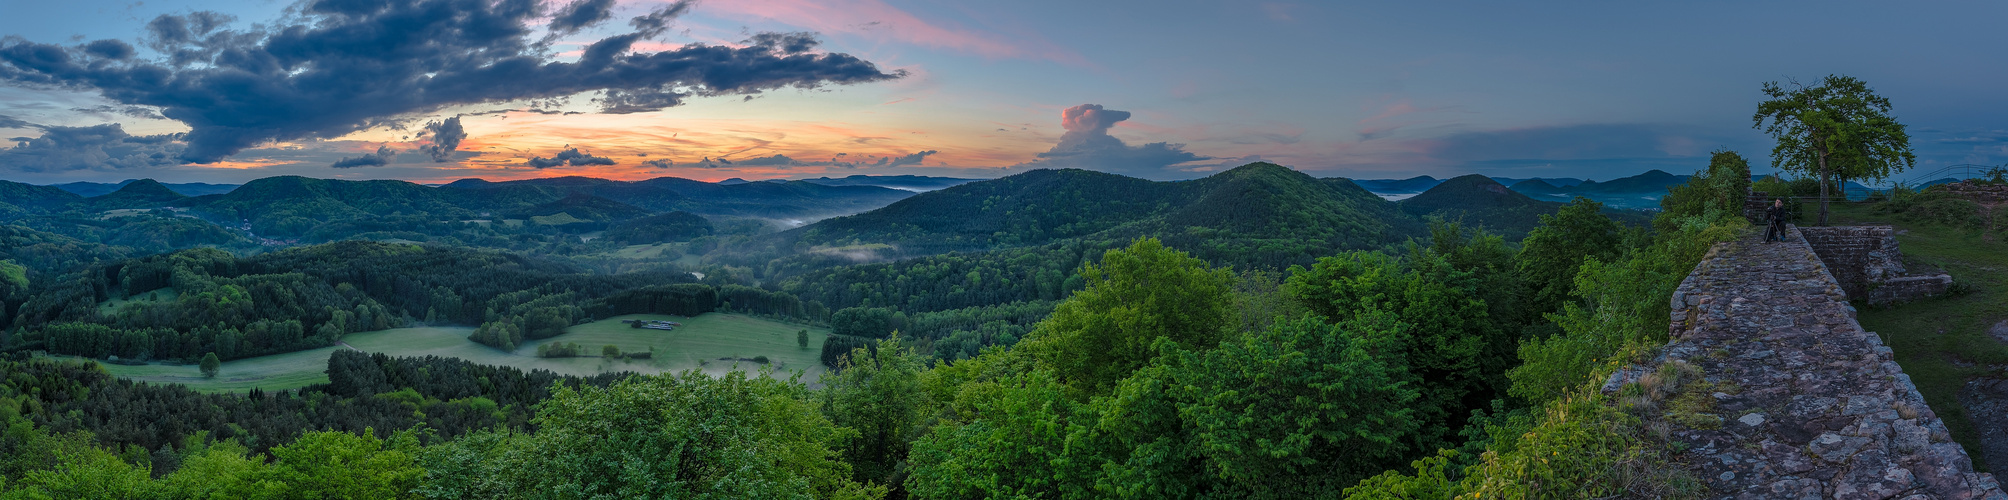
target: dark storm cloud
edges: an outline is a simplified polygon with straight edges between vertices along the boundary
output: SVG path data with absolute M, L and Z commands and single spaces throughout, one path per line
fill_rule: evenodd
M 22 86 L 94 91 L 119 104 L 158 107 L 163 115 L 191 127 L 182 159 L 209 163 L 249 147 L 272 141 L 335 137 L 372 127 L 398 124 L 407 116 L 455 105 L 548 98 L 601 90 L 601 112 L 624 113 L 659 110 L 693 97 L 759 93 L 766 90 L 881 81 L 905 76 L 848 54 L 812 52 L 814 37 L 798 34 L 759 35 L 746 47 L 692 44 L 656 53 L 634 53 L 633 44 L 662 34 L 691 4 L 682 1 L 630 20 L 635 31 L 589 43 L 577 62 L 558 62 L 530 33 L 548 7 L 540 0 L 311 0 L 298 7 L 299 16 L 241 31 L 229 28 L 232 17 L 209 12 L 162 16 L 150 22 L 142 44 L 162 56 L 152 59 L 122 55 L 111 43 L 71 47 L 12 39 L 0 42 L 0 81 Z M 588 6 L 575 5 L 560 13 L 594 14 Z
M 573 166 L 606 165 L 616 165 L 615 161 L 609 158 L 592 156 L 581 152 L 576 148 L 569 148 L 549 158 L 533 157 L 527 160 L 527 165 L 538 169 L 555 167 L 569 164 Z
M 120 124 L 113 123 L 84 127 L 40 126 L 44 133 L 38 138 L 17 138 L 16 148 L 0 150 L 0 170 L 34 173 L 80 170 L 99 170 L 172 165 L 182 163 L 177 159 L 183 148 L 176 135 L 132 136 L 126 133 Z
M 430 138 L 431 143 L 420 147 L 421 151 L 431 156 L 435 162 L 447 162 L 459 145 L 467 136 L 460 122 L 460 118 L 456 116 L 445 120 L 426 124 L 421 134 Z
M 614 5 L 614 0 L 582 0 L 561 8 L 554 16 L 548 27 L 549 31 L 554 34 L 562 34 L 573 33 L 579 30 L 599 23 L 611 18 L 611 9 Z
M 642 162 L 642 165 L 650 168 L 661 169 L 668 169 L 675 165 L 672 160 L 664 159 L 657 159 L 655 160 L 647 160 Z
M 29 128 L 34 127 L 34 124 L 5 115 L 0 115 L 0 129 L 4 129 L 13 128 L 17 129 L 22 128 Z
M 329 166 L 339 169 L 372 166 L 386 166 L 397 152 L 386 146 L 380 146 L 376 152 L 358 157 L 340 159 Z
M 132 57 L 136 52 L 133 46 L 121 40 L 106 39 L 90 42 L 80 47 L 84 53 L 101 58 L 111 60 L 122 60 Z
M 1063 110 L 1062 124 L 1066 131 L 1052 149 L 1037 155 L 1039 159 L 1010 167 L 1014 169 L 1047 168 L 1078 168 L 1133 175 L 1151 176 L 1166 173 L 1172 165 L 1210 158 L 1185 151 L 1182 144 L 1160 142 L 1131 146 L 1107 133 L 1115 124 L 1131 117 L 1130 112 L 1107 109 L 1097 104 L 1084 104 Z

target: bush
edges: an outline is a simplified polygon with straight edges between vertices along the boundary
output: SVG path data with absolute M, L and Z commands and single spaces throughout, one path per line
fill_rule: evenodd
M 1955 198 L 1939 198 L 1917 203 L 1900 213 L 1904 219 L 1915 222 L 1937 224 L 1958 228 L 1981 228 L 1987 226 L 1986 221 L 1982 219 L 1980 205 L 1970 200 Z
M 577 357 L 583 352 L 581 347 L 577 343 L 555 342 L 538 346 L 537 357 L 552 358 Z

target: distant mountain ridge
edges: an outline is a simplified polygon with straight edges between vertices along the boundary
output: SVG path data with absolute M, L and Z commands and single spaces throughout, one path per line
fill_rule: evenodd
M 914 194 L 908 191 L 870 186 L 826 186 L 803 182 L 722 185 L 672 177 L 635 181 L 618 181 L 587 177 L 564 177 L 494 182 L 478 179 L 462 179 L 436 187 L 395 180 L 357 181 L 283 176 L 253 180 L 229 192 L 165 201 L 235 227 L 242 220 L 256 234 L 280 238 L 303 236 L 323 223 L 388 217 L 430 220 L 467 220 L 507 217 L 555 217 L 566 213 L 571 218 L 557 218 L 571 228 L 604 227 L 607 223 L 677 210 L 701 215 L 799 219 L 855 213 L 877 208 Z M 83 201 L 73 194 L 53 188 L 37 186 L 48 204 L 74 204 Z M 131 196 L 152 203 L 163 201 L 158 182 L 132 182 L 152 194 L 147 197 Z
M 1320 179 L 1271 163 L 1252 163 L 1197 180 L 1161 182 L 1087 170 L 1039 170 L 923 193 L 870 212 L 829 219 L 757 240 L 748 254 L 771 254 L 797 248 L 875 248 L 884 258 L 901 258 L 959 251 L 981 251 L 1041 245 L 1072 239 L 1121 240 L 1154 235 L 1168 244 L 1227 265 L 1240 260 L 1305 263 L 1336 248 L 1373 248 L 1423 234 L 1422 223 L 1346 179 Z
M 740 183 L 734 184 L 712 183 L 674 177 L 664 177 L 638 181 L 621 181 L 575 176 L 494 182 L 478 179 L 462 179 L 440 186 L 445 189 L 473 192 L 493 192 L 504 189 L 518 189 L 512 196 L 524 196 L 529 191 L 540 191 L 553 199 L 580 192 L 659 212 L 681 210 L 703 215 L 723 215 L 780 218 L 811 218 L 860 212 L 880 207 L 912 195 L 910 191 L 871 186 L 828 186 L 801 181 Z
M 912 175 L 863 175 L 859 174 L 838 178 L 824 177 L 805 179 L 800 181 L 833 186 L 874 186 L 913 191 L 931 191 L 982 180 L 977 179 Z
M 143 180 L 151 181 L 151 179 L 129 179 L 116 183 L 76 182 L 50 185 L 84 197 L 96 197 L 114 192 L 130 184 Z M 159 183 L 170 190 L 183 196 L 196 196 L 227 193 L 240 185 L 236 184 L 184 183 Z
M 1450 179 L 1425 192 L 1398 202 L 1404 211 L 1419 217 L 1436 216 L 1451 220 L 1462 220 L 1467 226 L 1476 225 L 1516 240 L 1538 225 L 1540 215 L 1553 213 L 1563 206 L 1562 202 L 1541 200 L 1525 194 L 1519 187 L 1529 185 L 1555 187 L 1537 179 L 1524 180 L 1509 188 L 1491 178 L 1475 174 L 1471 174 Z M 1604 213 L 1623 223 L 1642 224 L 1648 220 L 1643 213 L 1607 207 Z

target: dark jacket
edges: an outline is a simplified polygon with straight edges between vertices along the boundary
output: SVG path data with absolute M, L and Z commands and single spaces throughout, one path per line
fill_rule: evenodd
M 1786 211 L 1784 207 L 1775 205 L 1767 208 L 1766 217 L 1767 221 L 1774 223 L 1783 222 L 1786 217 Z

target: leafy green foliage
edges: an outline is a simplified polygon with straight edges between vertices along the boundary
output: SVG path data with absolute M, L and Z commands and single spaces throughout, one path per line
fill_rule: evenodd
M 411 455 L 418 443 L 408 434 L 389 442 L 382 441 L 366 432 L 360 435 L 341 432 L 312 432 L 291 443 L 271 449 L 275 461 L 267 471 L 267 480 L 279 483 L 286 492 L 281 498 L 409 498 L 408 492 L 424 474 Z
M 1863 80 L 1848 76 L 1828 75 L 1819 86 L 1808 87 L 1793 81 L 1790 89 L 1773 82 L 1763 83 L 1763 92 L 1772 99 L 1760 104 L 1753 118 L 1753 127 L 1760 128 L 1777 140 L 1772 156 L 1773 167 L 1817 177 L 1821 187 L 1821 225 L 1827 220 L 1827 199 L 1836 186 L 1849 179 L 1883 179 L 1916 165 L 1906 128 L 1889 115 L 1892 106 L 1889 100 L 1874 93 Z
M 221 362 L 213 351 L 205 354 L 200 361 L 199 368 L 202 373 L 205 377 L 214 378 L 218 373 Z
M 1498 377 L 1510 361 L 1511 331 L 1491 318 L 1490 308 L 1478 293 L 1479 282 L 1472 272 L 1458 270 L 1434 252 L 1418 252 L 1407 261 L 1376 252 L 1352 252 L 1322 259 L 1312 269 L 1295 269 L 1285 288 L 1309 310 L 1333 322 L 1356 321 L 1385 311 L 1408 327 L 1388 332 L 1391 343 L 1419 376 L 1430 381 L 1418 413 L 1433 434 L 1448 431 L 1450 419 L 1470 409 L 1481 408 L 1504 388 Z M 1430 441 L 1427 447 L 1440 445 Z
M 1534 292 L 1530 302 L 1530 309 L 1537 311 L 1555 311 L 1571 300 L 1575 287 L 1574 278 L 1583 262 L 1590 258 L 1609 259 L 1622 252 L 1622 234 L 1619 224 L 1600 213 L 1602 204 L 1580 196 L 1552 215 L 1541 216 L 1541 226 L 1530 231 L 1516 260 L 1519 273 Z
M 1172 368 L 1166 390 L 1178 404 L 1178 413 L 1209 471 L 1239 497 L 1302 498 L 1335 490 L 1379 471 L 1404 456 L 1423 422 L 1414 406 L 1420 397 L 1419 381 L 1405 370 L 1399 346 L 1387 343 L 1402 328 L 1391 315 L 1380 314 L 1333 326 L 1308 317 L 1279 325 L 1203 353 L 1186 353 Z
M 964 376 L 948 412 L 954 416 L 913 445 L 913 473 L 906 485 L 917 498 L 974 497 L 1161 498 L 1165 497 L 1292 498 L 1327 495 L 1404 457 L 1421 422 L 1414 418 L 1417 380 L 1404 369 L 1398 350 L 1376 345 L 1401 326 L 1385 315 L 1334 327 L 1310 316 L 1281 323 L 1205 350 L 1184 350 L 1168 341 L 1159 341 L 1162 357 L 1121 381 L 1112 392 L 1079 405 L 1052 373 L 1044 370 L 997 374 L 994 364 L 1011 365 L 1008 354 L 992 353 L 956 365 L 952 379 Z
M 834 425 L 855 430 L 860 434 L 841 449 L 844 460 L 852 466 L 855 481 L 899 488 L 906 476 L 905 464 L 913 441 L 925 431 L 926 414 L 931 403 L 921 388 L 920 376 L 926 367 L 922 358 L 896 338 L 879 341 L 873 349 L 858 348 L 852 351 L 836 371 L 826 373 L 821 380 L 824 389 L 818 394 L 823 412 Z
M 714 228 L 711 222 L 699 216 L 684 211 L 675 211 L 666 213 L 623 221 L 613 224 L 603 236 L 608 239 L 630 245 L 685 241 L 713 234 Z
M 482 447 L 490 463 L 433 471 L 443 485 L 474 485 L 489 491 L 507 491 L 506 496 L 530 495 L 569 498 L 873 498 L 884 492 L 851 481 L 849 465 L 838 459 L 837 447 L 857 434 L 825 419 L 802 384 L 736 372 L 716 379 L 693 371 L 674 376 L 636 377 L 603 389 L 560 389 L 539 408 L 537 433 L 472 439 L 462 446 Z
M 1119 381 L 1157 356 L 1151 346 L 1161 339 L 1192 346 L 1211 346 L 1224 339 L 1231 315 L 1229 290 L 1234 278 L 1228 271 L 1209 268 L 1204 262 L 1162 245 L 1156 239 L 1140 239 L 1125 249 L 1108 251 L 1099 264 L 1085 265 L 1081 271 L 1087 287 L 1059 304 L 1051 315 L 1030 334 L 1024 343 L 1043 368 L 1051 369 L 1076 397 L 1107 393 Z

